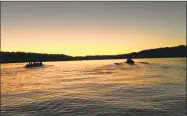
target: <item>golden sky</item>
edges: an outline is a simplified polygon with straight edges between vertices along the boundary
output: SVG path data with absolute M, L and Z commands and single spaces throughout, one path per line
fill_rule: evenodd
M 183 44 L 186 44 L 186 2 L 2 2 L 1 15 L 1 51 L 19 51 L 30 52 L 63 54 L 75 56 L 96 55 L 109 55 L 122 54 L 132 52 L 136 52 L 145 49 L 163 47 L 175 46 Z

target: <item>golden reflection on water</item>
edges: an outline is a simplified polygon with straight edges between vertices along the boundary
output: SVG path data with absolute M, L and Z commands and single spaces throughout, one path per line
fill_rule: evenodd
M 124 62 L 124 60 L 85 61 L 54 62 L 46 62 L 44 67 L 30 69 L 26 69 L 22 66 L 26 65 L 24 63 L 8 64 L 1 64 L 1 82 L 2 102 L 2 106 L 9 106 L 18 105 L 30 102 L 34 102 L 39 100 L 52 99 L 58 97 L 62 98 L 70 96 L 75 97 L 94 98 L 105 99 L 103 96 L 107 95 L 110 92 L 120 88 L 121 87 L 134 88 L 138 88 L 144 86 L 150 86 L 160 84 L 176 82 L 181 82 L 185 80 L 185 70 L 177 70 L 180 72 L 180 76 L 175 70 L 169 68 L 165 70 L 160 68 L 164 63 L 159 59 L 135 59 L 136 62 L 145 61 L 151 63 L 150 65 L 138 63 L 135 66 L 131 65 L 123 64 L 118 66 L 113 63 L 120 62 Z M 170 60 L 170 65 L 175 64 L 175 60 Z M 180 61 L 184 63 L 184 60 Z

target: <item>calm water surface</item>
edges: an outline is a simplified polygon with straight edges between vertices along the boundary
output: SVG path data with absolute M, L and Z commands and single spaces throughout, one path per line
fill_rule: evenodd
M 116 62 L 122 62 L 125 60 L 104 60 L 76 61 L 54 62 L 44 62 L 45 66 L 29 69 L 24 68 L 25 63 L 1 64 L 1 114 L 4 116 L 75 116 L 186 116 L 186 58 L 160 58 L 158 59 L 135 59 L 135 62 L 149 62 L 150 64 L 135 63 L 137 65 L 126 65 L 128 64 L 115 65 Z

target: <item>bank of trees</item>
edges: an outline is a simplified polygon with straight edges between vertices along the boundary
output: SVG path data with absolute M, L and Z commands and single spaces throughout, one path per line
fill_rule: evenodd
M 108 59 L 123 59 L 128 57 L 137 58 L 159 58 L 178 57 L 187 57 L 187 46 L 183 45 L 179 45 L 181 46 L 170 47 L 160 48 L 143 50 L 139 52 L 135 52 L 127 54 L 113 55 L 104 55 L 86 56 L 80 56 L 74 57 L 62 54 L 45 54 L 35 53 L 17 52 L 0 52 L 0 62 L 3 63 L 23 62 L 38 61 L 36 62 L 45 61 L 60 61 L 79 60 L 89 60 Z

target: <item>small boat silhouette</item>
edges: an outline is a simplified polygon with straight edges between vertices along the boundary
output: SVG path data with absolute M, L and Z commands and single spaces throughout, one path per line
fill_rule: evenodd
M 134 61 L 130 58 L 129 57 L 126 61 L 127 64 L 133 65 L 134 63 Z
M 39 67 L 43 66 L 43 63 L 41 62 L 30 62 L 26 64 L 25 67 L 26 68 Z

